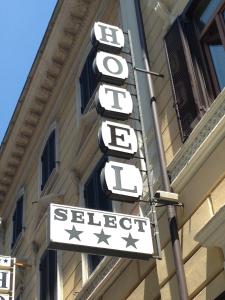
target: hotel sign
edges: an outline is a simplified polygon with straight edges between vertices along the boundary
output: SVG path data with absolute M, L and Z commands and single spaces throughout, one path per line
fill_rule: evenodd
M 66 206 L 64 205 L 50 204 L 48 218 L 49 222 L 48 235 L 48 242 L 49 248 L 57 249 L 70 250 L 95 254 L 116 256 L 143 259 L 147 259 L 153 254 L 153 246 L 150 238 L 151 234 L 150 223 L 148 218 L 95 210 L 77 207 Z
M 8 256 L 0 256 L 0 300 L 9 300 L 9 299 L 13 300 L 14 298 L 14 290 L 13 283 L 15 275 L 15 269 L 12 264 L 15 259 L 12 258 Z
M 110 51 L 114 53 L 118 53 L 122 49 L 121 45 L 124 45 L 124 35 L 120 28 L 106 24 L 97 22 L 92 31 L 92 40 L 94 45 L 104 51 L 98 51 L 94 63 L 94 69 L 97 76 L 107 83 L 111 83 L 115 85 L 104 84 L 100 85 L 95 97 L 96 105 L 96 109 L 98 113 L 105 117 L 109 117 L 113 119 L 124 120 L 128 120 L 133 110 L 133 104 L 131 95 L 129 91 L 116 85 L 121 85 L 128 77 L 128 66 L 126 61 L 122 56 L 113 54 L 105 51 Z M 104 166 L 101 175 L 101 182 L 106 195 L 109 199 L 121 201 L 134 202 L 138 200 L 142 194 L 143 189 L 142 178 L 139 169 L 133 165 L 125 163 L 119 163 L 112 160 Z M 135 131 L 130 125 L 106 120 L 102 122 L 98 135 L 99 145 L 102 152 L 109 156 L 125 159 L 129 159 L 134 157 L 138 150 L 138 144 Z M 108 46 L 110 43 L 110 49 Z
M 86 208 L 74 207 L 62 205 L 50 204 L 48 215 L 48 224 L 47 237 L 48 247 L 54 249 L 62 249 L 104 255 L 144 259 L 151 257 L 153 253 L 153 247 L 151 229 L 149 218 L 90 209 Z M 113 119 L 113 120 L 103 120 L 98 133 L 99 147 L 104 154 L 114 157 L 128 160 L 134 157 L 138 150 L 138 144 L 135 130 L 129 125 L 119 122 L 114 121 L 117 120 L 128 120 L 133 110 L 133 104 L 130 92 L 124 88 L 119 87 L 128 77 L 128 66 L 126 61 L 122 56 L 118 55 L 124 44 L 124 38 L 122 30 L 117 27 L 102 23 L 96 22 L 92 31 L 92 37 L 93 45 L 99 47 L 93 65 L 96 75 L 100 80 L 105 82 L 100 85 L 95 97 L 96 107 L 97 112 L 101 115 Z M 109 199 L 120 201 L 133 202 L 137 201 L 141 197 L 143 190 L 143 186 L 142 177 L 139 169 L 131 163 L 119 162 L 112 159 L 106 163 L 100 174 L 102 187 L 105 195 L 105 202 Z

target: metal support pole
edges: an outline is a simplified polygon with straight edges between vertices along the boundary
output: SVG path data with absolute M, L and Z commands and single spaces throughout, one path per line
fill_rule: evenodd
M 154 91 L 153 84 L 150 72 L 145 35 L 139 0 L 134 0 L 136 11 L 137 22 L 139 29 L 139 33 L 145 67 L 148 82 L 148 86 L 150 98 L 150 103 L 152 111 L 154 127 L 156 139 L 157 148 L 159 156 L 159 160 L 161 173 L 164 191 L 170 191 L 170 185 L 166 167 L 165 157 L 162 139 L 159 123 L 157 108 L 156 100 Z M 168 218 L 174 258 L 178 283 L 180 299 L 183 300 L 188 300 L 188 295 L 186 282 L 183 264 L 180 244 L 177 225 L 175 208 L 171 204 L 168 208 Z

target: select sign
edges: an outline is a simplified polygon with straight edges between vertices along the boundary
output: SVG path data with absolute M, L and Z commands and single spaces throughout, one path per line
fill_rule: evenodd
M 77 207 L 74 207 L 62 205 L 50 204 L 49 211 L 49 224 L 47 241 L 49 249 L 59 249 L 83 252 L 95 254 L 144 259 L 148 259 L 153 253 L 153 247 L 152 243 L 150 223 L 148 218 L 141 217 L 137 216 L 120 214 Z

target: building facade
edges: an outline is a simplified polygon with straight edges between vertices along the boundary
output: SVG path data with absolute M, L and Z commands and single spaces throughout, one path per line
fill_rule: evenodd
M 93 72 L 92 65 L 96 52 L 91 42 L 90 33 L 95 22 L 101 22 L 122 28 L 125 36 L 125 46 L 121 54 L 129 63 L 129 78 L 124 84 L 131 92 L 134 105 L 133 117 L 142 120 L 129 120 L 130 124 L 144 135 L 139 140 L 139 154 L 144 153 L 145 161 L 135 159 L 135 164 L 148 170 L 149 186 L 145 186 L 142 201 L 149 201 L 157 189 L 164 190 L 154 119 L 151 103 L 156 100 L 161 135 L 164 148 L 165 166 L 170 182 L 171 191 L 179 194 L 179 200 L 184 206 L 176 208 L 181 260 L 188 295 L 185 299 L 225 299 L 224 250 L 224 216 L 225 168 L 223 163 L 225 156 L 225 117 L 225 79 L 225 2 L 221 0 L 143 0 L 139 1 L 127 0 L 73 0 L 63 1 L 59 0 L 57 4 L 37 55 L 28 77 L 0 149 L 0 254 L 17 258 L 15 290 L 15 299 L 21 300 L 90 299 L 112 300 L 181 299 L 181 288 L 178 278 L 178 267 L 174 260 L 174 241 L 169 228 L 167 207 L 156 207 L 162 259 L 152 258 L 146 261 L 134 259 L 93 255 L 72 251 L 48 249 L 46 235 L 48 220 L 47 212 L 50 203 L 60 204 L 137 215 L 148 215 L 151 208 L 148 203 L 139 202 L 131 203 L 105 200 L 100 181 L 100 174 L 106 160 L 98 145 L 98 130 L 102 121 L 95 108 L 94 95 L 99 82 Z M 145 43 L 141 42 L 141 31 L 145 33 Z M 154 74 L 146 72 L 146 63 Z M 155 245 L 156 256 L 160 256 Z M 143 181 L 147 180 L 144 172 Z M 129 33 L 132 44 L 128 38 Z

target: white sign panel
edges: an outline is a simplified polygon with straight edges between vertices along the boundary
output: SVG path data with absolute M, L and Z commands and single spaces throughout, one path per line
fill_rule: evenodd
M 126 125 L 119 123 L 107 121 L 103 121 L 99 131 L 99 143 L 101 150 L 105 153 L 109 155 L 112 155 L 124 158 L 129 158 L 133 157 L 136 152 L 138 147 L 136 135 L 134 129 L 132 128 L 128 125 Z
M 125 120 L 129 117 L 133 110 L 133 103 L 130 92 L 125 89 L 110 85 L 102 84 L 99 88 L 96 94 L 95 99 L 97 112 L 101 114 L 102 116 L 109 117 L 117 119 Z
M 101 173 L 101 178 L 102 186 L 104 191 L 108 197 L 114 200 L 133 202 L 137 200 L 141 196 L 143 191 L 143 187 L 142 178 L 139 169 L 132 165 L 111 161 L 106 163 Z
M 149 219 L 137 216 L 120 214 L 77 207 L 66 206 L 64 205 L 50 204 L 49 211 L 48 239 L 49 248 L 77 251 L 95 254 L 134 258 L 147 259 L 153 254 L 153 249 L 151 232 Z
M 10 271 L 6 270 L 0 270 L 0 292 L 8 292 L 10 289 L 10 273 L 11 275 Z
M 10 299 L 8 294 L 0 294 L 0 300 L 9 300 Z
M 123 84 L 124 82 L 128 77 L 128 66 L 126 60 L 120 56 L 105 52 L 101 51 L 97 52 L 96 58 L 94 62 L 94 69 L 98 76 L 102 77 L 102 80 L 108 82 L 108 83 Z
M 0 269 L 9 269 L 11 266 L 11 257 L 9 256 L 1 256 L 0 254 Z
M 119 53 L 124 46 L 125 39 L 124 41 L 124 35 L 122 31 L 119 27 L 114 26 L 100 22 L 96 22 L 93 27 L 91 37 L 93 45 L 95 46 L 97 45 L 99 49 L 115 53 Z

